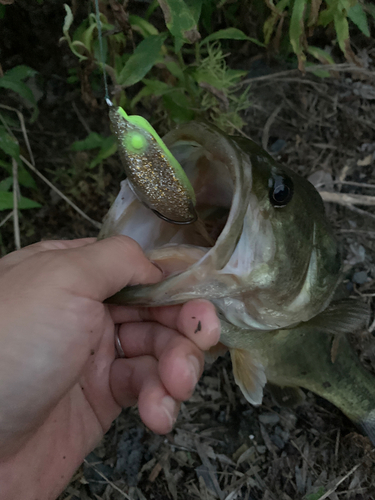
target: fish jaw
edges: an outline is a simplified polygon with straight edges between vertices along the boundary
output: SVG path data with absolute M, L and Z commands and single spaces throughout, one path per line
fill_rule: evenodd
M 228 181 L 233 184 L 233 195 L 227 220 L 213 247 L 207 248 L 202 257 L 185 271 L 176 276 L 171 276 L 161 283 L 144 287 L 128 287 L 108 300 L 113 303 L 129 303 L 147 305 L 162 305 L 182 303 L 192 298 L 204 297 L 208 295 L 222 297 L 227 293 L 228 287 L 235 287 L 236 279 L 229 276 L 218 276 L 217 271 L 223 268 L 234 252 L 237 242 L 240 237 L 251 191 L 251 164 L 245 169 L 240 168 L 247 157 L 229 138 L 224 140 L 222 134 L 203 124 L 196 124 L 193 126 L 187 127 L 175 137 L 173 132 L 164 138 L 173 153 L 173 143 L 179 141 L 196 143 L 199 149 L 199 139 L 208 134 L 209 138 L 206 142 L 207 156 L 213 154 L 215 162 L 225 169 Z M 162 250 L 163 245 L 183 244 L 186 240 L 184 238 L 191 228 L 182 228 L 166 224 L 142 207 L 130 187 L 126 180 L 122 185 L 121 191 L 106 217 L 99 238 L 106 237 L 117 234 L 124 234 L 136 240 L 147 254 L 152 249 L 152 261 L 159 262 L 156 247 Z M 214 144 L 214 153 L 211 152 L 209 142 Z M 162 232 L 165 236 L 164 240 L 156 236 Z M 142 219 L 142 231 L 138 230 L 139 223 Z M 199 205 L 199 192 L 196 200 Z M 138 210 L 136 216 L 134 210 Z M 141 235 L 147 235 L 146 239 Z

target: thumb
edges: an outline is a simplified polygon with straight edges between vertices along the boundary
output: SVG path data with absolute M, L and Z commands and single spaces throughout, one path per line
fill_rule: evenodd
M 128 237 L 120 235 L 95 242 L 85 246 L 64 251 L 73 265 L 77 274 L 74 280 L 74 292 L 93 299 L 102 301 L 128 285 L 156 283 L 162 279 L 163 275 L 160 269 L 148 260 L 138 243 Z

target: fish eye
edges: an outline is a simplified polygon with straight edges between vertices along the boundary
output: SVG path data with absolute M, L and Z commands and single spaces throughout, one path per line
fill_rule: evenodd
M 281 208 L 285 206 L 289 203 L 293 196 L 293 183 L 291 179 L 285 175 L 276 174 L 272 176 L 269 180 L 268 184 L 269 190 L 269 198 L 272 205 L 276 208 Z

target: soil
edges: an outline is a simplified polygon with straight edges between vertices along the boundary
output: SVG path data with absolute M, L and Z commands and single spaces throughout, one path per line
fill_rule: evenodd
M 312 393 L 306 393 L 306 403 L 296 409 L 278 408 L 267 389 L 262 406 L 254 408 L 245 401 L 234 382 L 229 358 L 222 358 L 207 368 L 192 398 L 183 404 L 173 432 L 166 436 L 155 436 L 142 425 L 136 409 L 125 409 L 95 451 L 91 452 L 60 499 L 149 499 L 302 500 L 375 500 L 375 462 L 371 444 L 338 409 Z M 375 293 L 375 191 L 375 43 L 368 38 L 366 44 L 361 43 L 357 53 L 363 67 L 349 70 L 339 66 L 329 79 L 273 67 L 269 60 L 259 57 L 245 65 L 249 70 L 247 85 L 251 85 L 252 104 L 243 116 L 247 124 L 243 132 L 264 147 L 277 159 L 311 180 L 327 197 L 336 193 L 335 202 L 326 203 L 326 209 L 342 248 L 344 263 L 344 286 L 347 293 L 371 304 Z M 109 136 L 109 125 L 101 88 L 92 92 L 90 104 L 82 99 L 80 86 L 67 83 L 69 68 L 78 66 L 66 46 L 58 46 L 64 14 L 61 0 L 32 5 L 25 1 L 7 7 L 7 19 L 0 26 L 1 62 L 3 71 L 20 64 L 26 64 L 38 70 L 40 74 L 29 83 L 37 90 L 40 113 L 36 123 L 29 122 L 30 111 L 12 92 L 2 92 L 1 103 L 21 110 L 25 117 L 27 132 L 38 170 L 95 221 L 101 221 L 116 194 L 122 175 L 118 160 L 114 156 L 92 169 L 87 167 L 94 153 L 71 151 L 71 144 L 86 137 L 89 130 Z M 81 216 L 36 175 L 37 190 L 22 189 L 22 194 L 40 202 L 43 208 L 21 212 L 20 223 L 22 246 L 44 239 L 96 236 L 98 227 Z M 375 327 L 371 316 L 369 326 L 353 336 L 353 343 L 365 367 L 375 373 Z M 13 225 L 11 218 L 0 229 L 2 255 L 14 249 Z M 345 195 L 367 195 L 366 204 L 353 204 Z M 23 145 L 21 130 L 16 124 L 12 129 Z

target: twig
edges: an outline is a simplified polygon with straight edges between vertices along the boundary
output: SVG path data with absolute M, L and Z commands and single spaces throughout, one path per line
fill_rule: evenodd
M 20 122 L 23 135 L 25 141 L 29 156 L 33 165 L 35 165 L 35 162 L 28 138 L 23 115 L 20 111 L 15 108 L 0 104 L 0 107 L 14 112 L 16 113 Z
M 297 443 L 292 440 L 291 439 L 291 444 L 295 447 L 300 454 L 303 460 L 309 467 L 311 471 L 316 478 L 318 477 L 318 475 L 315 470 L 314 466 L 304 454 L 300 448 Z
M 250 136 L 249 136 L 238 127 L 229 120 L 226 120 L 227 124 L 228 124 L 234 128 L 239 134 L 246 138 L 250 140 L 252 140 Z
M 375 220 L 375 215 L 371 213 L 364 210 L 358 208 L 353 205 L 347 204 L 349 205 L 345 205 L 346 207 L 347 208 L 356 213 L 363 216 L 366 216 L 374 220 Z
M 340 233 L 356 233 L 368 235 L 370 237 L 375 237 L 375 231 L 368 230 L 356 229 L 341 228 L 337 230 Z
M 368 184 L 359 182 L 340 180 L 329 180 L 331 181 L 323 182 L 322 182 L 313 186 L 317 189 L 325 185 L 330 184 L 336 185 L 339 184 L 351 186 L 355 187 L 359 187 L 365 189 L 375 189 L 375 184 Z
M 217 496 L 220 500 L 224 500 L 224 493 L 221 489 L 214 470 L 205 452 L 204 448 L 201 444 L 197 438 L 194 440 L 197 452 L 201 460 L 203 465 L 206 467 L 214 488 Z
M 112 488 L 118 492 L 125 498 L 128 500 L 133 500 L 127 494 L 111 481 L 93 464 L 89 462 L 85 459 L 84 462 L 88 466 L 93 468 L 97 474 L 105 480 Z
M 355 472 L 362 464 L 363 463 L 358 463 L 360 464 L 357 464 L 343 477 L 331 488 L 318 499 L 319 500 L 323 500 L 327 498 L 333 493 L 335 492 L 339 485 L 343 482 Z
M 92 225 L 99 229 L 102 227 L 102 224 L 92 219 L 86 214 L 76 205 L 68 198 L 57 188 L 40 172 L 25 158 L 20 154 L 20 159 L 37 175 L 53 190 L 65 201 L 78 213 L 84 218 L 89 221 Z
M 354 194 L 341 193 L 324 191 L 320 191 L 319 193 L 324 201 L 327 202 L 337 203 L 345 206 L 352 205 L 356 205 L 375 206 L 375 197 L 371 196 Z
M 1 227 L 12 217 L 13 213 L 11 211 L 0 223 L 0 227 Z
M 91 132 L 91 130 L 87 123 L 84 119 L 77 106 L 74 100 L 72 103 L 72 106 L 80 122 L 88 134 L 92 133 Z
M 19 223 L 18 212 L 19 188 L 18 181 L 18 168 L 16 159 L 12 157 L 12 164 L 13 186 L 13 221 L 14 233 L 15 247 L 17 251 L 21 248 L 20 235 Z
M 274 121 L 277 116 L 278 115 L 282 108 L 282 104 L 281 104 L 277 107 L 276 107 L 267 120 L 264 127 L 262 137 L 262 146 L 265 151 L 268 151 L 267 145 L 268 147 L 269 134 L 270 128 Z
M 313 73 L 318 70 L 334 71 L 341 72 L 358 72 L 364 74 L 373 79 L 375 78 L 375 76 L 373 72 L 357 66 L 350 64 L 343 63 L 343 64 L 324 65 L 324 64 L 306 67 L 305 72 L 309 73 Z M 302 73 L 297 69 L 290 69 L 292 70 L 287 70 L 257 77 L 247 79 L 242 81 L 239 85 L 242 85 L 261 81 L 265 81 L 273 79 L 279 79 L 285 77 L 290 76 L 294 74 L 300 75 Z

